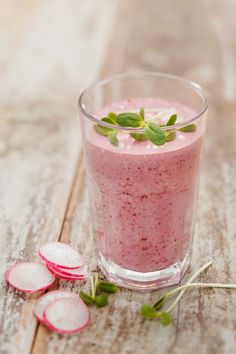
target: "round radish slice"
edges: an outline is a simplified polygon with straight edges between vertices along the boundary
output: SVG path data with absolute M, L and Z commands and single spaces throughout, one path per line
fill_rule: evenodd
M 59 242 L 53 242 L 44 245 L 40 248 L 39 253 L 40 257 L 46 262 L 62 268 L 70 269 L 74 269 L 79 268 L 83 265 L 83 260 L 81 256 L 74 248 L 67 244 Z
M 54 275 L 52 275 L 45 265 L 31 262 L 27 262 L 25 263 L 19 263 L 14 265 L 10 267 L 6 274 L 6 279 L 10 285 L 17 289 L 21 291 L 26 292 L 32 293 L 42 291 L 50 287 L 54 283 L 55 279 Z
M 70 275 L 68 274 L 64 274 L 61 270 L 60 268 L 53 266 L 52 265 L 48 263 L 47 266 L 50 272 L 57 277 L 58 277 L 65 280 L 82 280 L 86 279 L 86 278 L 85 274 L 81 273 L 82 274 L 75 274 L 71 273 Z M 82 270 L 81 271 L 82 273 Z
M 34 313 L 36 317 L 38 320 L 43 322 L 43 314 L 46 307 L 51 303 L 56 300 L 64 298 L 70 298 L 79 299 L 77 295 L 71 292 L 67 291 L 59 290 L 54 290 L 56 291 L 51 291 L 45 294 L 39 298 L 34 308 Z
M 66 334 L 74 333 L 82 331 L 90 322 L 90 315 L 89 311 L 87 307 L 82 300 L 78 299 L 70 298 L 60 299 L 56 300 L 48 305 L 45 310 L 43 315 L 44 323 L 53 331 L 57 333 Z

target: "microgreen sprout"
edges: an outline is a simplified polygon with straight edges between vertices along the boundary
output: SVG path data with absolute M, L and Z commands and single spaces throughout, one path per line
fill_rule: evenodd
M 107 305 L 108 301 L 108 295 L 106 294 L 112 294 L 117 292 L 118 291 L 118 287 L 114 284 L 110 282 L 106 281 L 99 281 L 97 272 L 94 276 L 94 278 L 91 274 L 90 278 L 91 288 L 91 294 L 86 293 L 83 291 L 80 292 L 80 297 L 84 302 L 85 304 L 89 305 L 94 304 L 99 307 L 103 307 Z
M 145 117 L 145 110 L 142 106 L 138 112 L 125 112 L 117 114 L 113 112 L 109 112 L 107 116 L 102 118 L 101 121 L 113 125 L 113 128 L 107 127 L 97 124 L 95 127 L 96 132 L 99 134 L 107 137 L 111 144 L 115 146 L 119 146 L 118 131 L 115 126 L 130 128 L 139 128 L 143 129 L 143 132 L 137 132 L 129 133 L 131 137 L 138 142 L 148 140 L 152 142 L 155 145 L 159 146 L 172 141 L 176 138 L 176 130 L 171 129 L 171 127 L 177 122 L 178 118 L 177 114 L 171 114 L 166 124 L 159 124 L 158 114 L 155 114 L 146 120 Z M 183 132 L 195 132 L 197 128 L 196 124 L 191 124 L 178 129 Z M 163 130 L 162 127 L 169 127 L 170 129 L 166 130 Z
M 171 316 L 170 314 L 174 309 L 184 294 L 187 289 L 200 287 L 203 288 L 219 288 L 232 289 L 236 289 L 236 284 L 209 283 L 198 282 L 198 283 L 193 282 L 197 277 L 200 274 L 204 271 L 211 265 L 212 265 L 212 261 L 211 261 L 204 265 L 195 273 L 190 278 L 187 283 L 176 288 L 170 291 L 165 293 L 153 306 L 146 304 L 142 305 L 140 311 L 142 316 L 147 319 L 153 319 L 158 318 L 163 325 L 168 325 L 171 321 Z M 178 295 L 172 303 L 164 310 L 162 310 L 168 300 L 178 293 Z

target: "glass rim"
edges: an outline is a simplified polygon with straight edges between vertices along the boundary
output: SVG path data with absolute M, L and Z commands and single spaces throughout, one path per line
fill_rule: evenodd
M 198 112 L 191 118 L 183 122 L 172 125 L 171 129 L 178 129 L 192 123 L 202 116 L 206 111 L 208 107 L 208 101 L 207 96 L 201 86 L 197 83 L 193 81 L 183 78 L 179 76 L 165 73 L 148 71 L 141 71 L 134 73 L 125 73 L 116 75 L 100 80 L 99 80 L 85 88 L 80 95 L 78 100 L 78 104 L 80 112 L 88 119 L 92 122 L 108 128 L 112 128 L 118 130 L 132 132 L 143 132 L 143 128 L 122 127 L 105 122 L 95 117 L 88 112 L 85 107 L 83 103 L 83 99 L 85 94 L 98 85 L 103 85 L 118 79 L 140 78 L 143 76 L 148 75 L 154 77 L 159 77 L 181 82 L 186 85 L 198 94 L 203 100 L 203 104 L 201 110 Z M 163 131 L 168 130 L 171 128 L 167 126 L 161 128 Z

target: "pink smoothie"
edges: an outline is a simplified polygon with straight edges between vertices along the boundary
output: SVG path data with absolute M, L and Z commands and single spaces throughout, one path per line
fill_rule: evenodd
M 193 133 L 186 133 L 178 131 L 176 139 L 159 147 L 148 141 L 136 142 L 127 134 L 119 134 L 120 143 L 119 147 L 114 146 L 104 137 L 96 133 L 92 127 L 85 145 L 87 160 L 89 186 L 92 202 L 92 219 L 99 250 L 106 259 L 122 267 L 139 272 L 149 272 L 163 269 L 183 260 L 191 247 L 191 243 L 193 231 L 193 222 L 202 146 L 202 133 L 203 129 L 200 123 L 195 122 L 197 126 L 197 131 Z M 100 118 L 110 111 L 119 112 L 129 111 L 142 106 L 149 109 L 157 108 L 163 122 L 167 115 L 176 112 L 182 121 L 187 120 L 194 114 L 190 109 L 176 102 L 167 102 L 152 98 L 132 99 L 112 103 L 96 114 Z

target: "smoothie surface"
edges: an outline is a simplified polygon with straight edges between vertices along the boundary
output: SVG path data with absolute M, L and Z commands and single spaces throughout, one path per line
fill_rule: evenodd
M 156 98 L 132 98 L 119 101 L 115 101 L 104 107 L 99 111 L 94 113 L 94 115 L 98 120 L 105 116 L 110 112 L 119 113 L 133 111 L 138 112 L 141 107 L 145 107 L 145 118 L 148 119 L 153 115 L 158 113 L 158 122 L 161 124 L 165 124 L 171 114 L 177 114 L 178 118 L 177 123 L 181 123 L 189 120 L 196 115 L 194 111 L 187 107 L 177 102 L 173 102 L 166 101 Z M 104 136 L 97 134 L 93 127 L 92 128 L 89 137 L 91 143 L 100 147 L 117 153 L 142 154 L 164 153 L 178 149 L 180 149 L 194 141 L 202 134 L 201 123 L 195 121 L 194 124 L 198 125 L 196 133 L 185 133 L 180 131 L 176 131 L 176 139 L 161 146 L 157 146 L 148 141 L 139 142 L 134 140 L 129 134 L 119 133 L 118 135 L 119 143 L 119 147 L 113 146 Z

